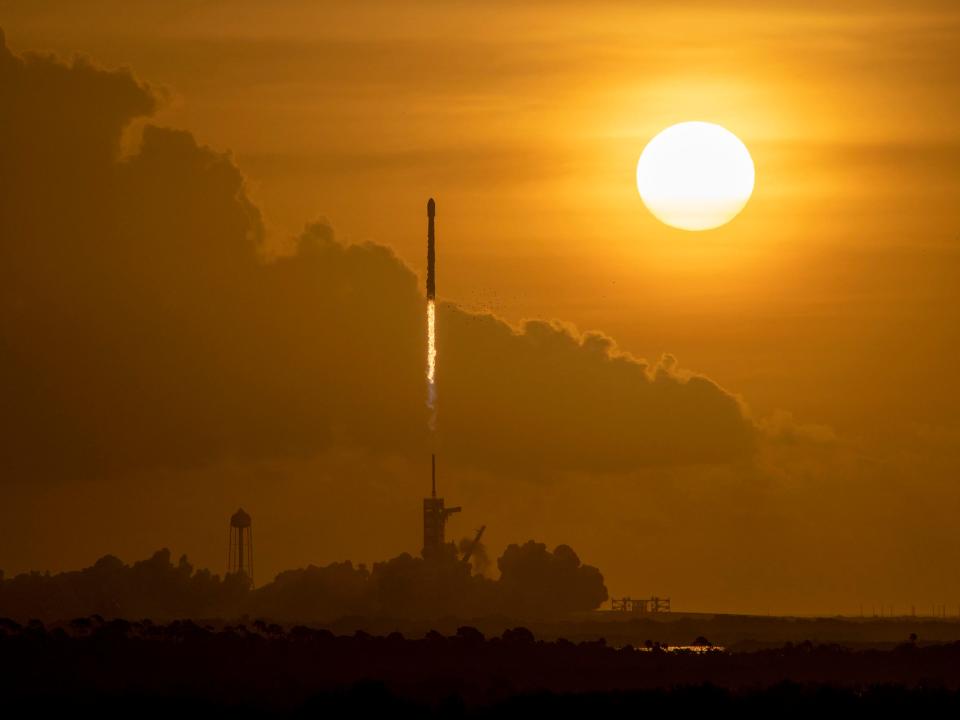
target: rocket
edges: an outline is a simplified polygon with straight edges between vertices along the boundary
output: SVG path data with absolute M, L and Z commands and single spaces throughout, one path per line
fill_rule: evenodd
M 433 301 L 435 298 L 435 234 L 434 226 L 435 210 L 435 202 L 433 198 L 429 198 L 427 205 L 428 228 L 427 241 L 427 264 L 426 287 L 426 296 L 428 301 Z

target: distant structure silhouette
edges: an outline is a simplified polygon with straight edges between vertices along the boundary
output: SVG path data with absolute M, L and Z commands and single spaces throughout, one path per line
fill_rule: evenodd
M 462 511 L 460 506 L 446 508 L 443 497 L 437 497 L 436 486 L 436 460 L 435 455 L 431 455 L 431 497 L 423 499 L 423 547 L 422 554 L 425 559 L 431 559 L 439 556 L 445 544 L 445 529 L 447 520 L 450 515 Z
M 648 598 L 632 598 L 628 596 L 621 598 L 611 598 L 611 611 L 644 615 L 650 614 L 667 613 L 671 612 L 671 602 L 669 597 L 663 598 L 656 596 Z
M 474 538 L 467 548 L 462 557 L 462 561 L 468 563 L 476 550 L 486 529 L 485 524 L 478 529 Z
M 230 518 L 230 531 L 228 551 L 228 562 L 227 573 L 244 575 L 253 586 L 253 555 L 252 522 L 251 516 L 240 507 Z

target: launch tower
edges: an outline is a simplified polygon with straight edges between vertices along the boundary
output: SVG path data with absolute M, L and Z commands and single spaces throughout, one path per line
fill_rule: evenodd
M 453 514 L 462 511 L 459 506 L 446 508 L 443 497 L 437 497 L 436 488 L 436 464 L 435 455 L 431 455 L 431 479 L 432 483 L 431 496 L 423 499 L 423 547 L 422 554 L 425 559 L 430 559 L 438 557 L 446 543 L 445 536 L 445 528 L 448 517 Z

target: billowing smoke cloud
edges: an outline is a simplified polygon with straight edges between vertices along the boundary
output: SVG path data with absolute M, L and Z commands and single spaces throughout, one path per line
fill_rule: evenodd
M 469 561 L 474 572 L 481 575 L 485 574 L 490 564 L 490 560 L 486 545 L 482 540 L 478 540 L 474 537 L 462 537 L 457 544 L 457 550 L 462 558 L 466 558 L 469 552 Z
M 242 175 L 229 157 L 198 145 L 190 134 L 147 125 L 139 148 L 131 157 L 119 157 L 121 135 L 133 119 L 149 115 L 158 103 L 154 91 L 125 71 L 106 71 L 79 59 L 68 65 L 49 57 L 12 55 L 0 38 L 0 379 L 4 401 L 0 417 L 0 471 L 6 481 L 97 475 L 161 466 L 195 466 L 222 459 L 306 457 L 337 444 L 361 446 L 380 453 L 418 456 L 426 452 L 428 423 L 423 398 L 424 300 L 414 273 L 383 246 L 340 244 L 326 225 L 308 226 L 288 257 L 265 258 L 261 215 L 246 197 Z M 736 399 L 705 377 L 680 371 L 671 360 L 652 365 L 620 353 L 608 337 L 537 320 L 517 329 L 490 315 L 474 315 L 447 303 L 438 307 L 439 378 L 444 390 L 439 442 L 446 461 L 534 473 L 734 461 L 750 456 L 755 430 Z
M 573 549 L 566 545 L 559 545 L 551 553 L 544 544 L 529 541 L 522 545 L 509 545 L 497 562 L 501 574 L 499 582 L 510 606 L 531 610 L 548 607 L 557 613 L 597 607 L 609 598 L 602 574 L 596 567 L 583 564 Z

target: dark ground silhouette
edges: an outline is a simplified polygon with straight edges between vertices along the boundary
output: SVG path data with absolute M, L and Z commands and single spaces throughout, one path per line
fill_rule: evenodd
M 776 710 L 789 716 L 820 708 L 942 710 L 957 709 L 960 698 L 960 643 L 924 646 L 909 641 L 889 650 L 858 650 L 808 643 L 746 653 L 669 651 L 654 648 L 612 647 L 603 642 L 538 641 L 527 628 L 515 628 L 489 639 L 473 627 L 460 627 L 452 637 L 433 632 L 414 640 L 398 634 L 337 636 L 329 631 L 260 623 L 212 628 L 186 621 L 167 624 L 81 618 L 51 629 L 36 621 L 23 626 L 8 620 L 0 621 L 0 688 L 6 707 L 42 713 L 87 707 L 151 715 L 181 708 L 228 711 L 238 714 L 302 712 L 306 714 L 383 711 L 451 716 L 509 716 L 549 713 L 565 716 L 602 711 L 669 709 L 761 711 Z
M 502 575 L 497 581 L 472 573 L 450 544 L 448 554 L 429 562 L 404 554 L 369 568 L 346 562 L 282 572 L 270 583 L 254 590 L 242 575 L 219 576 L 192 567 L 185 557 L 174 563 L 166 549 L 130 566 L 109 555 L 84 570 L 55 574 L 26 573 L 0 582 L 0 646 L 0 693 L 6 708 L 35 714 L 94 711 L 99 715 L 156 716 L 185 711 L 248 716 L 264 714 L 331 715 L 389 713 L 394 716 L 480 717 L 561 716 L 660 710 L 796 716 L 827 708 L 863 712 L 891 710 L 942 712 L 960 707 L 960 622 L 929 619 L 780 618 L 672 613 L 645 617 L 593 611 L 607 596 L 600 570 L 583 564 L 570 547 L 547 548 L 533 541 L 508 547 L 497 563 Z M 700 651 L 670 647 L 695 645 Z

